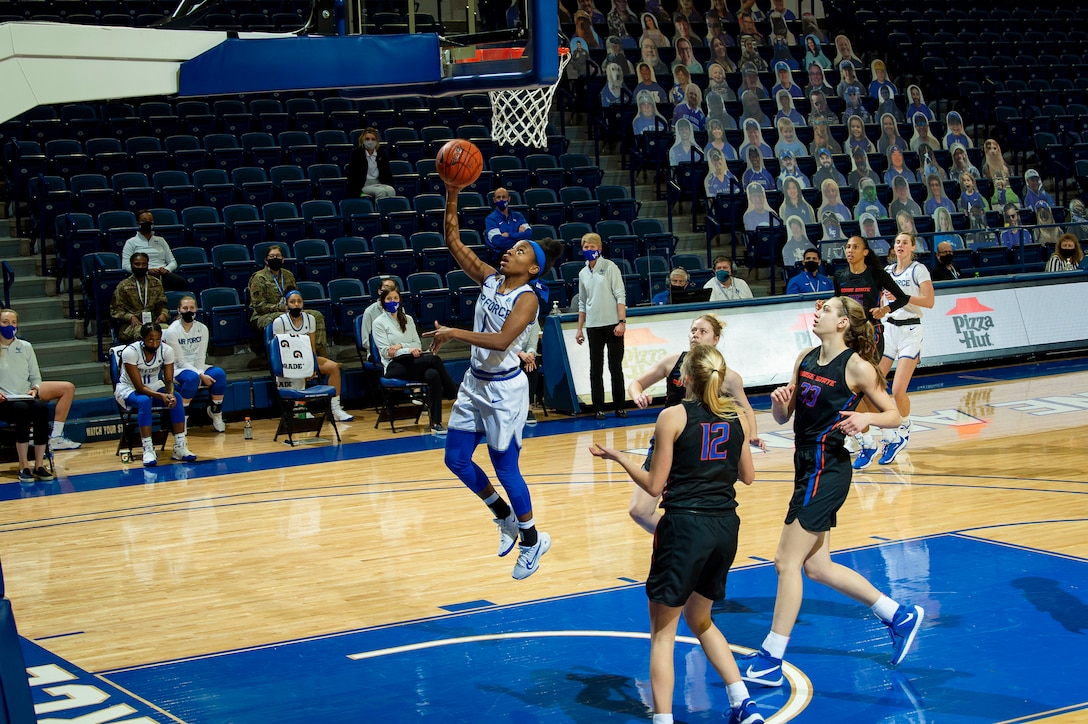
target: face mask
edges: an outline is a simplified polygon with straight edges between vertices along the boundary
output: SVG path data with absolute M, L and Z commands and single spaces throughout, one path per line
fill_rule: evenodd
M 372 151 L 376 149 L 377 145 L 377 141 L 372 140 L 368 140 L 364 142 L 364 147 L 368 150 Z
M 716 279 L 720 282 L 725 283 L 730 277 L 732 273 L 728 270 L 722 269 L 715 272 Z
M 810 273 L 815 274 L 819 268 L 819 261 L 807 261 L 803 263 L 803 265 L 806 271 Z
M 505 200 L 496 200 L 495 203 L 496 208 L 500 211 L 505 211 L 509 205 L 509 201 Z
M 283 258 L 268 258 L 266 261 L 269 269 L 273 271 L 278 271 L 282 268 L 283 264 Z
M 139 229 L 142 233 L 146 234 L 150 234 L 153 228 L 153 222 L 141 222 L 139 225 Z
M 5 339 L 11 340 L 15 338 L 17 331 L 17 326 L 2 326 L 0 329 L 0 335 Z
M 297 307 L 295 308 L 290 308 L 288 311 L 291 317 L 296 318 L 301 317 L 303 310 Z
M 1074 253 L 1074 249 L 1070 248 L 1059 248 L 1059 253 L 1061 257 L 1067 259 L 1072 257 Z
M 392 314 L 397 312 L 399 308 L 400 302 L 388 301 L 382 304 L 383 308 L 388 312 Z
M 937 257 L 939 262 L 943 265 L 948 265 L 952 263 L 953 258 L 953 254 L 941 254 Z
M 195 317 L 195 311 L 184 311 L 186 312 L 181 312 L 180 316 L 185 323 L 190 323 L 194 321 Z
M 586 249 L 582 251 L 583 258 L 587 261 L 594 261 L 600 257 L 600 251 L 596 249 Z
M 133 267 L 132 270 L 133 275 L 138 279 L 142 279 L 146 277 L 148 273 L 148 268 L 137 268 Z
M 671 285 L 669 289 L 673 292 L 681 292 L 686 290 L 686 285 Z

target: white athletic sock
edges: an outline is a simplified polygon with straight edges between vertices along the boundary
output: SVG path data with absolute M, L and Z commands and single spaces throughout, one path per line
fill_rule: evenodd
M 876 447 L 873 437 L 872 432 L 865 432 L 860 435 L 861 438 L 860 441 L 863 447 L 869 449 Z
M 341 404 L 340 396 L 338 395 L 331 398 L 331 405 L 334 410 L 340 408 Z
M 53 424 L 51 436 L 54 437 L 62 437 L 65 425 L 65 421 L 54 421 Z
M 497 491 L 483 501 L 487 505 L 489 506 L 498 500 L 500 496 Z
M 898 439 L 898 430 L 888 429 L 882 429 L 882 442 L 889 443 L 896 442 Z
M 141 439 L 142 447 L 145 449 L 154 449 L 154 444 L 153 440 L 150 436 L 148 437 L 142 437 Z
M 184 446 L 186 439 L 186 432 L 178 433 L 174 435 L 176 447 Z
M 528 519 L 530 520 L 524 521 L 518 521 L 518 526 L 520 530 L 527 530 L 534 527 L 535 523 L 533 518 Z
M 783 636 L 772 631 L 769 632 L 761 647 L 772 656 L 779 659 L 783 658 L 789 640 L 789 636 Z
M 905 431 L 909 434 L 911 427 L 911 421 L 909 415 L 902 417 L 901 421 L 900 430 Z
M 890 622 L 899 608 L 899 604 L 882 593 L 880 597 L 871 608 L 876 616 L 885 622 Z
M 744 680 L 736 683 L 727 685 L 727 692 L 731 708 L 737 708 L 741 706 L 746 699 L 750 698 L 748 690 Z
M 655 713 L 652 720 L 652 724 L 674 724 L 673 714 L 671 713 Z

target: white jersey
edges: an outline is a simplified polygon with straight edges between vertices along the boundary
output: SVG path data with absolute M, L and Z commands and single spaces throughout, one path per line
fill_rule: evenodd
M 163 333 L 162 342 L 173 350 L 175 355 L 175 373 L 187 370 L 191 370 L 202 375 L 210 366 L 206 363 L 207 350 L 210 337 L 210 333 L 206 325 L 198 321 L 193 322 L 189 331 L 184 330 L 182 321 L 178 319 L 171 323 L 167 330 Z
M 496 333 L 500 331 L 513 309 L 518 298 L 523 294 L 536 294 L 528 284 L 522 285 L 504 294 L 497 291 L 503 277 L 495 273 L 483 281 L 481 293 L 475 309 L 473 331 L 485 333 Z M 506 350 L 491 350 L 476 346 L 471 347 L 470 363 L 472 371 L 486 378 L 504 376 L 517 372 L 521 366 L 517 353 L 525 347 L 525 337 L 531 325 L 520 333 L 513 343 Z
M 915 296 L 920 296 L 921 284 L 932 279 L 928 268 L 914 260 L 902 273 L 896 274 L 896 264 L 888 264 L 885 269 L 906 295 Z M 922 319 L 923 311 L 921 307 L 912 304 L 908 304 L 889 315 L 889 318 L 897 320 Z
M 291 317 L 286 311 L 273 321 L 273 334 L 295 334 L 306 335 L 315 333 L 317 328 L 315 319 L 311 314 L 304 312 L 298 321 Z
M 141 378 L 143 386 L 156 390 L 160 389 L 165 386 L 159 378 L 166 364 L 175 364 L 175 357 L 173 349 L 169 345 L 161 344 L 151 360 L 147 361 L 144 352 L 144 346 L 142 341 L 137 341 L 124 348 L 120 354 L 119 367 L 119 379 L 115 392 L 115 398 L 123 404 L 127 397 L 136 390 L 132 380 L 129 375 L 127 365 L 135 365 Z

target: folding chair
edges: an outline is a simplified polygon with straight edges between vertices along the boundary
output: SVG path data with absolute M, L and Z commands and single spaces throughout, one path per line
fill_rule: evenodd
M 282 433 L 287 435 L 286 444 L 293 446 L 304 443 L 295 441 L 294 434 L 312 432 L 318 438 L 326 418 L 330 422 L 339 444 L 341 440 L 331 405 L 336 392 L 332 386 L 317 384 L 307 387 L 307 381 L 317 370 L 317 360 L 306 337 L 299 335 L 271 335 L 271 326 L 269 326 L 268 351 L 272 377 L 276 386 L 280 412 L 280 419 L 274 438 L 275 442 Z M 301 340 L 307 351 L 298 350 L 292 343 L 291 337 Z

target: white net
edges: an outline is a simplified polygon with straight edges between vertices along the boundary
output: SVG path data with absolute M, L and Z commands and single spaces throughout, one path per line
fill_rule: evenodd
M 564 70 L 570 59 L 570 51 L 560 53 L 557 83 L 545 87 L 493 91 L 489 92 L 493 112 L 492 125 L 492 137 L 498 144 L 517 144 L 540 148 L 547 147 L 547 138 L 546 129 L 552 101 L 558 83 L 564 76 Z

